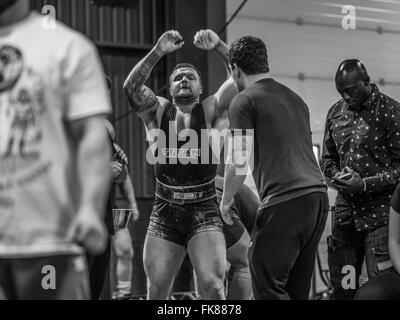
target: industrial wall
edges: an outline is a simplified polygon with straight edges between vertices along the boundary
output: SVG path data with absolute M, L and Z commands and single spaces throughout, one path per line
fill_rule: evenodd
M 103 1 L 76 0 L 39 1 L 41 0 L 32 1 L 34 7 L 40 10 L 44 4 L 51 4 L 56 8 L 57 18 L 85 34 L 97 45 L 100 52 L 106 74 L 113 80 L 112 98 L 114 110 L 113 117 L 117 133 L 117 140 L 126 152 L 130 161 L 129 170 L 134 176 L 134 184 L 136 192 L 138 198 L 151 198 L 153 193 L 153 181 L 152 168 L 147 164 L 143 155 L 146 149 L 144 132 L 143 127 L 136 115 L 130 114 L 128 103 L 122 91 L 123 81 L 131 69 L 153 45 L 157 36 L 165 29 L 168 22 L 166 7 L 170 1 L 161 0 L 149 0 L 113 1 L 121 6 L 102 5 Z M 149 83 L 156 90 L 162 87 L 166 78 L 167 61 L 165 59 L 155 71 Z

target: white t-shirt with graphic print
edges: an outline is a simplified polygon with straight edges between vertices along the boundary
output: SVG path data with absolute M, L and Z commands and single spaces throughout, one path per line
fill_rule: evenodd
M 77 212 L 80 191 L 77 175 L 75 152 L 68 130 L 68 122 L 100 114 L 108 114 L 111 109 L 103 71 L 95 46 L 81 34 L 58 22 L 55 29 L 45 29 L 42 24 L 43 18 L 39 13 L 32 13 L 29 17 L 18 23 L 0 28 L 0 257 L 25 257 L 82 252 L 81 248 L 74 244 L 68 243 L 65 239 L 71 220 Z

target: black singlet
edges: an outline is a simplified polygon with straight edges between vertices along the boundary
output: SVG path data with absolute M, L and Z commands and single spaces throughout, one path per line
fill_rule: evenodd
M 194 131 L 198 139 L 194 139 L 186 134 L 184 141 L 179 141 L 175 128 L 176 108 L 172 103 L 169 103 L 164 110 L 161 121 L 160 128 L 165 135 L 165 141 L 159 138 L 156 152 L 156 156 L 158 160 L 154 168 L 156 178 L 163 183 L 174 186 L 191 186 L 204 183 L 214 179 L 216 175 L 217 165 L 210 146 L 209 139 L 204 112 L 202 104 L 195 105 L 192 111 L 190 128 L 194 135 Z M 176 141 L 176 145 L 170 142 L 170 138 Z M 213 158 L 215 164 L 212 163 Z

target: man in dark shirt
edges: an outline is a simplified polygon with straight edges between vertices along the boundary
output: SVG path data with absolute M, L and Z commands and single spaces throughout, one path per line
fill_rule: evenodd
M 249 255 L 254 295 L 256 299 L 307 299 L 314 267 L 317 247 L 326 222 L 328 207 L 327 189 L 313 152 L 308 108 L 301 98 L 290 89 L 270 78 L 265 44 L 259 39 L 247 36 L 234 42 L 230 48 L 229 55 L 233 78 L 237 87 L 240 92 L 231 103 L 229 111 L 231 129 L 230 149 L 226 166 L 223 198 L 220 206 L 222 217 L 227 224 L 232 223 L 229 208 L 247 173 L 246 161 L 251 160 L 251 150 L 254 144 L 254 168 L 253 175 L 261 201 L 259 212 L 252 234 L 252 244 Z M 250 155 L 248 159 L 243 159 L 242 154 Z
M 369 280 L 380 273 L 392 269 L 388 249 L 388 220 L 390 200 L 400 176 L 400 107 L 398 102 L 379 92 L 376 84 L 371 84 L 366 68 L 358 59 L 344 60 L 338 68 L 335 81 L 337 89 L 343 98 L 331 107 L 328 113 L 326 122 L 321 165 L 324 175 L 339 192 L 333 212 L 333 224 L 332 235 L 328 239 L 328 258 L 331 280 L 334 290 L 333 299 L 353 299 L 357 286 L 344 289 L 341 281 L 348 273 L 342 272 L 343 266 L 354 266 L 357 280 L 360 274 L 363 261 L 365 257 Z

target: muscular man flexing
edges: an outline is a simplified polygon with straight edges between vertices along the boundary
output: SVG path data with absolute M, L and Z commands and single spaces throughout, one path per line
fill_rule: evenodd
M 200 133 L 214 128 L 227 114 L 230 102 L 237 92 L 230 78 L 221 86 L 217 93 L 200 102 L 200 96 L 202 92 L 202 84 L 200 74 L 196 68 L 189 64 L 180 64 L 175 67 L 169 79 L 169 89 L 172 101 L 156 96 L 152 90 L 144 85 L 153 68 L 162 57 L 181 48 L 184 43 L 180 33 L 174 30 L 163 33 L 155 46 L 132 70 L 125 82 L 124 89 L 134 110 L 143 121 L 151 139 L 158 139 L 155 153 L 158 160 L 155 165 L 156 185 L 156 196 L 144 247 L 144 265 L 148 283 L 148 299 L 167 299 L 176 274 L 187 251 L 197 276 L 201 299 L 224 299 L 224 277 L 226 257 L 225 239 L 222 230 L 223 226 L 217 204 L 214 180 L 218 163 L 210 159 L 221 151 L 212 152 L 209 136 Z M 214 50 L 228 66 L 228 47 L 212 30 L 201 30 L 194 36 L 194 46 L 204 50 Z M 155 130 L 166 137 L 163 139 L 154 135 Z M 188 132 L 192 133 L 187 143 Z M 192 144 L 193 140 L 198 141 L 197 145 Z M 194 132 L 197 139 L 192 139 Z

